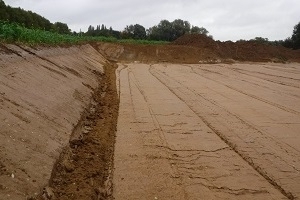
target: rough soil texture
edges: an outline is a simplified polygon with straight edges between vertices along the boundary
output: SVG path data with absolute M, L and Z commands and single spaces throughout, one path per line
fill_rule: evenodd
M 65 48 L 61 47 L 46 47 L 32 48 L 13 45 L 2 45 L 0 57 L 0 199 L 23 199 L 32 196 L 40 191 L 42 187 L 48 183 L 52 171 L 53 165 L 59 156 L 62 150 L 68 143 L 74 127 L 78 122 L 82 113 L 89 106 L 92 95 L 99 84 L 99 75 L 103 73 L 103 65 L 108 61 L 89 45 Z
M 196 47 L 204 50 L 205 51 L 210 52 L 212 59 L 231 59 L 239 61 L 267 62 L 285 62 L 287 61 L 300 62 L 300 50 L 294 50 L 288 49 L 282 46 L 278 46 L 266 44 L 261 43 L 253 41 L 242 41 L 234 42 L 228 41 L 224 42 L 216 41 L 204 35 L 191 34 L 193 35 L 185 35 L 179 38 L 171 44 L 179 45 Z
M 299 64 L 288 63 L 292 61 L 300 61 L 300 53 L 285 48 L 247 43 L 222 43 L 192 36 L 185 36 L 171 45 L 143 45 L 96 43 L 78 46 L 64 47 L 30 47 L 0 43 L 0 199 L 82 199 L 281 199 L 299 199 L 300 193 L 299 162 L 300 94 L 300 69 Z M 284 62 L 290 64 L 258 63 L 242 64 L 237 61 L 259 61 Z M 115 152 L 114 147 L 117 116 L 118 119 Z M 120 98 L 120 112 L 118 117 L 119 96 Z M 232 65 L 220 64 L 219 62 L 231 63 Z M 116 71 L 116 62 L 121 63 Z M 219 63 L 214 65 L 198 63 Z
M 113 155 L 115 139 L 115 134 L 118 112 L 119 101 L 117 97 L 115 72 L 116 66 L 111 64 L 105 64 L 105 74 L 102 75 L 98 85 L 100 86 L 94 93 L 92 105 L 74 130 L 73 135 L 70 140 L 70 146 L 65 149 L 53 170 L 49 185 L 53 193 L 51 194 L 57 199 L 63 200 L 66 199 L 106 199 L 111 198 L 112 192 L 112 180 L 111 173 L 113 165 Z M 50 195 L 46 193 L 44 196 Z
M 157 64 L 132 64 L 124 65 L 120 64 L 120 105 L 116 139 L 114 162 L 114 199 L 248 199 L 300 199 L 300 150 L 299 146 L 300 138 L 299 132 L 300 126 L 300 64 L 236 64 L 232 65 L 220 64 L 211 65 Z
M 124 63 L 138 62 L 149 63 L 165 62 L 174 63 L 211 63 L 231 63 L 243 61 L 260 62 L 272 62 L 279 63 L 300 62 L 300 50 L 293 50 L 280 46 L 267 45 L 254 42 L 226 42 L 214 41 L 213 39 L 200 35 L 185 35 L 168 45 L 144 45 L 122 44 L 112 44 L 98 43 L 93 46 L 106 57 L 112 60 Z

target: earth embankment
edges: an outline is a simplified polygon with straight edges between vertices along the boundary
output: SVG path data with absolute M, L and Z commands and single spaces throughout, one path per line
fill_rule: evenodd
M 300 50 L 292 50 L 279 45 L 274 45 L 256 42 L 254 41 L 242 41 L 234 42 L 228 41 L 224 42 L 216 41 L 208 37 L 201 35 L 184 35 L 168 45 L 145 45 L 123 44 L 108 44 L 102 43 L 94 44 L 94 47 L 109 58 L 119 62 L 135 62 L 137 61 L 145 63 L 167 62 L 172 63 L 209 63 L 207 64 L 221 63 L 248 62 L 272 62 L 279 63 L 300 62 Z
M 106 59 L 93 48 L 89 45 L 76 46 L 70 47 L 46 47 L 30 48 L 26 46 L 10 45 L 1 45 L 0 52 L 0 161 L 0 199 L 24 199 L 39 192 L 42 187 L 47 184 L 51 175 L 53 166 L 62 151 L 63 147 L 67 146 L 74 127 L 78 122 L 82 114 L 89 105 L 95 89 L 99 87 L 99 80 L 104 72 L 103 66 L 107 63 Z

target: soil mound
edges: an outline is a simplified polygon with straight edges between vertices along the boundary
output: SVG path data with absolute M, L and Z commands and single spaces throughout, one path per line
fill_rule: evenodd
M 172 45 L 190 46 L 206 50 L 211 52 L 211 56 L 217 55 L 216 59 L 232 59 L 240 61 L 268 62 L 282 62 L 291 61 L 300 62 L 300 50 L 292 50 L 279 45 L 280 46 L 250 41 L 240 41 L 236 42 L 228 41 L 224 42 L 216 41 L 204 35 L 199 35 L 193 34 L 189 35 L 184 35 L 173 42 Z
M 196 47 L 201 48 L 218 49 L 218 44 L 211 38 L 201 34 L 192 34 L 190 35 L 184 35 L 179 38 L 172 43 L 172 44 L 179 45 L 193 46 Z

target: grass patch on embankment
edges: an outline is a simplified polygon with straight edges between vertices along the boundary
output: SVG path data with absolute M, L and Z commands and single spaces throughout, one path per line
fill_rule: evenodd
M 104 42 L 119 43 L 142 44 L 166 44 L 169 42 L 163 41 L 138 40 L 130 39 L 118 39 L 111 37 L 98 36 L 96 37 L 87 36 L 69 35 L 58 34 L 58 33 L 47 31 L 36 29 L 29 29 L 22 26 L 16 23 L 12 23 L 0 21 L 0 42 L 13 43 L 21 43 L 29 45 L 39 45 L 44 44 L 51 45 L 72 44 L 76 44 L 92 42 Z

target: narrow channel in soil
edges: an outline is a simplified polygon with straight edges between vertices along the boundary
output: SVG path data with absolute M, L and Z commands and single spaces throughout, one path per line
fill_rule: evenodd
M 39 199 L 55 199 L 64 200 L 79 199 L 83 200 L 88 199 L 112 199 L 112 182 L 111 171 L 113 168 L 113 158 L 115 138 L 115 134 L 118 114 L 119 100 L 117 95 L 115 71 L 118 65 L 112 63 L 108 63 L 104 66 L 105 74 L 97 74 L 99 78 L 99 86 L 94 92 L 93 98 L 89 107 L 82 115 L 81 119 L 74 129 L 68 146 L 64 148 L 58 160 L 54 166 L 51 178 L 49 182 L 49 186 L 44 188 Z

